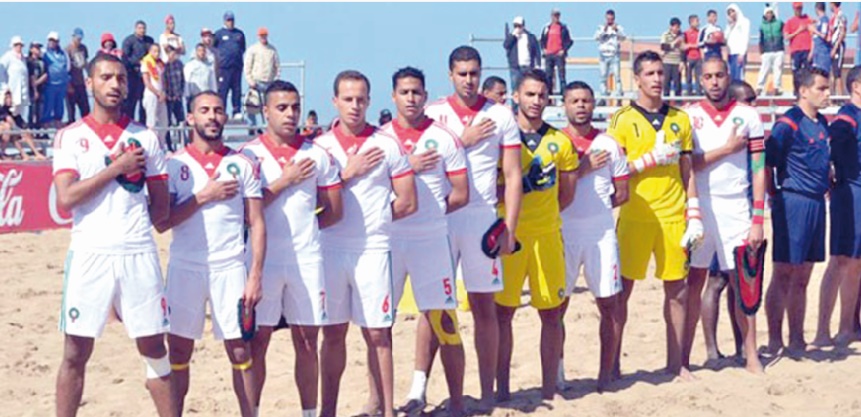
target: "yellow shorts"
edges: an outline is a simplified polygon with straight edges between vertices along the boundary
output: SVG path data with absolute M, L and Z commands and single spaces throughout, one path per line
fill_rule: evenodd
M 685 250 L 680 244 L 685 232 L 686 226 L 685 221 L 661 223 L 653 222 L 636 222 L 619 220 L 617 227 L 621 273 L 624 278 L 635 280 L 641 280 L 645 278 L 651 256 L 654 253 L 656 265 L 655 277 L 665 281 L 674 281 L 684 279 L 687 275 L 687 255 Z
M 533 237 L 518 238 L 522 246 L 520 251 L 502 258 L 504 288 L 494 296 L 497 304 L 508 307 L 519 307 L 525 279 L 529 276 L 529 285 L 531 296 L 531 305 L 537 309 L 542 310 L 555 308 L 561 305 L 565 296 L 565 274 L 564 249 L 560 232 L 556 232 Z

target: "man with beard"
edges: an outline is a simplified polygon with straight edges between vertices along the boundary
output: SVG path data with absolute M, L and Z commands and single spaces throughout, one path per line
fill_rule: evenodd
M 607 133 L 618 141 L 621 147 L 626 150 L 633 192 L 628 203 L 621 207 L 617 229 L 623 286 L 620 316 L 622 331 L 627 320 L 627 306 L 635 281 L 645 279 L 651 256 L 655 255 L 655 276 L 663 281 L 667 347 L 667 372 L 687 381 L 694 378 L 682 362 L 682 341 L 685 319 L 687 263 L 687 251 L 696 246 L 704 235 L 690 154 L 693 147 L 689 117 L 684 112 L 663 102 L 661 96 L 664 75 L 661 57 L 655 51 L 646 51 L 636 56 L 633 67 L 639 91 L 637 100 L 615 113 Z M 619 348 L 616 353 L 615 378 L 620 377 Z
M 567 85 L 563 96 L 566 115 L 570 124 L 562 131 L 569 135 L 581 161 L 577 191 L 572 204 L 562 211 L 562 234 L 565 244 L 566 278 L 566 297 L 572 294 L 582 266 L 586 282 L 596 301 L 600 316 L 600 368 L 597 385 L 599 391 L 604 390 L 613 379 L 612 372 L 621 329 L 618 323 L 619 305 L 619 293 L 623 290 L 619 274 L 618 244 L 615 229 L 614 208 L 620 206 L 628 200 L 629 169 L 624 153 L 613 138 L 600 132 L 591 125 L 595 102 L 593 90 L 584 82 L 576 81 Z M 564 368 L 560 365 L 558 380 L 564 382 Z M 566 299 L 563 309 L 567 309 L 570 298 Z
M 263 112 L 268 124 L 264 134 L 243 146 L 242 152 L 253 160 L 259 161 L 263 191 L 264 215 L 268 229 L 282 232 L 267 234 L 267 254 L 262 277 L 263 298 L 257 308 L 257 322 L 260 327 L 251 344 L 255 371 L 258 405 L 266 375 L 265 357 L 273 330 L 283 315 L 290 326 L 295 354 L 295 378 L 299 393 L 303 416 L 317 417 L 318 368 L 317 339 L 320 327 L 328 324 L 320 231 L 338 222 L 342 218 L 341 182 L 338 171 L 327 152 L 296 133 L 301 114 L 299 91 L 292 83 L 275 79 L 265 91 L 266 100 Z
M 75 416 L 81 404 L 86 366 L 94 348 L 94 339 L 100 336 L 112 309 L 121 318 L 130 338 L 135 340 L 146 367 L 146 384 L 160 417 L 176 416 L 171 399 L 171 369 L 163 338 L 169 324 L 161 271 L 151 225 L 161 222 L 169 215 L 168 189 L 164 155 L 153 132 L 122 115 L 122 103 L 127 91 L 127 74 L 122 61 L 110 55 L 100 55 L 88 64 L 87 87 L 93 92 L 94 108 L 90 115 L 57 133 L 54 145 L 53 172 L 59 205 L 73 214 L 72 239 L 66 262 L 60 329 L 65 334 L 64 351 L 57 378 L 56 404 L 58 416 Z
M 255 409 L 257 390 L 246 322 L 248 317 L 253 317 L 255 306 L 261 298 L 261 277 L 266 246 L 266 236 L 261 188 L 256 165 L 247 157 L 232 150 L 223 143 L 222 130 L 227 118 L 222 100 L 213 91 L 192 96 L 186 121 L 192 128 L 192 142 L 167 160 L 172 210 L 169 218 L 155 227 L 161 232 L 173 229 L 166 285 L 172 322 L 168 338 L 177 415 L 182 413 L 184 400 L 189 388 L 190 364 L 195 341 L 202 338 L 208 301 L 210 308 L 214 337 L 223 341 L 233 370 L 233 385 L 243 417 L 257 416 Z M 243 231 L 246 224 L 250 226 L 249 238 L 252 254 L 249 269 L 245 264 L 246 248 Z
M 542 115 L 549 101 L 550 83 L 543 70 L 531 69 L 524 72 L 512 98 L 518 106 L 517 119 L 522 145 L 521 151 L 523 202 L 515 235 L 523 248 L 503 259 L 503 290 L 495 295 L 499 324 L 499 358 L 497 368 L 497 399 L 502 402 L 510 399 L 510 369 L 513 346 L 512 321 L 520 300 L 525 278 L 529 278 L 530 304 L 537 309 L 541 320 L 541 337 L 540 348 L 542 379 L 541 395 L 544 400 L 553 400 L 557 387 L 557 373 L 562 344 L 562 308 L 566 288 L 564 250 L 562 242 L 560 210 L 564 210 L 573 200 L 577 179 L 578 157 L 570 140 L 566 135 L 543 121 Z M 500 207 L 502 214 L 506 214 L 509 209 L 504 202 Z
M 716 257 L 721 271 L 730 275 L 729 282 L 738 299 L 741 295 L 735 275 L 739 273 L 734 266 L 734 249 L 744 243 L 756 251 L 763 242 L 764 208 L 765 204 L 764 129 L 758 113 L 754 108 L 735 101 L 728 92 L 730 81 L 726 62 L 716 57 L 707 59 L 703 66 L 701 84 L 706 92 L 706 98 L 685 109 L 693 122 L 694 147 L 693 162 L 702 210 L 705 236 L 702 244 L 692 252 L 688 282 L 687 307 L 683 345 L 683 366 L 690 367 L 690 356 L 700 313 L 703 289 L 712 260 Z M 754 315 L 748 315 L 740 308 L 736 308 L 732 318 L 742 330 L 747 371 L 761 374 L 762 368 L 756 348 L 756 319 Z M 749 201 L 750 193 L 753 197 L 752 211 Z

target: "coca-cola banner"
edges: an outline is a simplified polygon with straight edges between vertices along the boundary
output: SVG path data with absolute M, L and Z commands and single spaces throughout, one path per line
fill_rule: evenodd
M 53 179 L 51 161 L 29 163 L 0 163 L 0 233 L 10 233 L 28 231 L 35 231 L 70 227 L 72 221 L 69 213 L 58 208 L 56 194 L 52 181 Z

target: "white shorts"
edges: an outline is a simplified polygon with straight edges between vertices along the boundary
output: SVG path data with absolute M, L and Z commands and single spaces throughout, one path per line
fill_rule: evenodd
M 326 293 L 325 289 L 322 256 L 316 260 L 303 259 L 297 264 L 275 264 L 269 261 L 264 264 L 262 279 L 262 287 L 263 297 L 256 307 L 257 324 L 261 326 L 275 326 L 283 315 L 289 324 L 308 326 L 320 326 L 329 324 L 328 316 L 325 306 Z
M 565 242 L 566 284 L 566 294 L 571 295 L 580 274 L 581 265 L 583 268 L 583 274 L 590 290 L 596 298 L 604 298 L 613 296 L 622 291 L 622 284 L 619 274 L 619 268 L 618 245 L 615 230 L 609 229 L 601 236 L 592 236 L 584 238 L 571 239 Z
M 405 283 L 408 275 L 411 282 L 416 303 L 419 311 L 442 310 L 453 309 L 457 307 L 457 299 L 454 278 L 454 270 L 451 255 L 451 251 L 447 236 L 441 236 L 425 239 L 392 239 L 392 270 L 395 305 L 398 305 L 403 294 Z
M 708 199 L 700 199 L 704 230 L 704 238 L 702 244 L 694 250 L 691 256 L 690 266 L 694 268 L 707 269 L 711 266 L 713 258 L 717 256 L 721 272 L 734 269 L 734 257 L 733 252 L 734 248 L 743 244 L 748 237 L 752 222 L 749 203 L 747 198 L 726 198 L 712 197 Z M 713 207 L 719 208 L 720 212 L 717 216 Z
M 245 264 L 239 263 L 234 266 L 216 270 L 209 270 L 169 264 L 167 275 L 167 293 L 171 321 L 170 334 L 198 341 L 202 338 L 206 315 L 206 305 L 208 300 L 211 312 L 213 334 L 216 340 L 231 340 L 241 338 L 241 329 L 239 323 L 239 300 L 243 297 L 247 274 Z
M 323 258 L 324 262 L 326 297 L 325 303 L 328 310 L 329 324 L 353 323 L 363 328 L 387 328 L 393 325 L 395 317 L 391 269 L 391 253 L 387 251 L 362 251 L 356 252 L 324 250 Z
M 59 330 L 69 335 L 95 338 L 101 335 L 112 307 L 122 321 L 130 338 L 137 338 L 162 334 L 168 330 L 170 324 L 167 303 L 164 293 L 164 285 L 157 252 L 123 255 L 98 254 L 69 250 L 65 263 L 63 297 L 59 323 Z
M 493 209 L 477 209 L 467 208 L 455 212 L 447 216 L 449 227 L 449 234 L 452 258 L 458 267 L 458 276 L 463 282 L 468 293 L 495 293 L 503 290 L 502 273 L 502 265 L 499 258 L 493 259 L 487 257 L 481 249 L 481 242 L 485 233 L 498 218 Z

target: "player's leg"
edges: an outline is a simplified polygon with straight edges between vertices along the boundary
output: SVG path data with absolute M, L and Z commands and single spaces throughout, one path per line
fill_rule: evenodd
M 562 315 L 561 304 L 560 306 L 544 309 L 538 311 L 542 323 L 541 332 L 541 346 L 540 350 L 541 354 L 542 370 L 542 398 L 546 400 L 552 400 L 555 396 L 557 389 L 557 377 L 558 365 L 562 349 L 562 336 L 563 332 L 561 319 Z
M 610 229 L 600 240 L 590 242 L 580 248 L 583 254 L 584 273 L 587 284 L 595 298 L 600 316 L 599 332 L 600 350 L 599 370 L 597 384 L 598 391 L 602 392 L 607 389 L 614 378 L 613 371 L 620 334 L 619 315 L 622 286 L 619 274 L 618 246 L 614 229 Z M 571 274 L 575 272 L 569 268 L 568 282 L 571 283 Z M 566 257 L 566 261 L 572 257 Z
M 688 290 L 686 304 L 686 309 L 684 331 L 682 347 L 682 366 L 690 368 L 690 357 L 701 310 L 706 305 L 701 293 L 707 280 L 708 271 L 707 269 L 691 267 L 689 273 L 687 281 Z M 703 320 L 704 334 L 706 327 L 706 314 L 703 314 Z
M 346 337 L 349 326 L 348 322 L 323 327 L 323 339 L 320 353 L 321 373 L 321 404 L 320 417 L 335 417 L 337 413 L 337 404 L 340 381 L 346 366 Z
M 784 347 L 782 332 L 782 328 L 788 297 L 790 280 L 794 270 L 793 265 L 783 262 L 774 261 L 773 266 L 773 270 L 771 280 L 766 293 L 766 313 L 768 328 L 769 341 L 765 352 L 771 354 L 778 354 Z M 775 251 L 777 250 L 778 240 L 775 236 Z
M 463 391 L 465 360 L 465 354 L 459 332 L 456 309 L 447 310 L 433 310 L 424 315 L 431 324 L 434 332 L 434 337 L 440 348 L 440 355 L 446 378 L 449 394 L 449 402 L 448 411 L 453 416 L 461 415 L 464 409 L 463 400 Z
M 430 373 L 431 366 L 434 358 L 439 347 L 439 341 L 434 335 L 428 315 L 430 312 L 426 312 L 418 316 L 416 328 L 415 353 L 412 384 L 409 392 L 407 396 L 407 403 L 400 409 L 406 412 L 419 407 L 424 408 L 426 396 L 426 388 Z
M 171 371 L 167 348 L 165 345 L 165 338 L 163 334 L 141 337 L 136 339 L 137 348 L 144 360 L 147 366 L 147 375 L 146 386 L 155 405 L 158 415 L 164 417 L 178 415 L 176 407 L 173 401 L 173 394 L 171 386 Z
M 286 280 L 290 277 L 302 278 L 300 271 L 297 267 L 290 267 L 269 262 L 264 267 L 261 280 L 262 298 L 255 307 L 256 323 L 258 328 L 250 342 L 252 364 L 255 381 L 257 403 L 252 405 L 259 407 L 267 374 L 266 356 L 273 331 L 285 313 L 287 302 Z
M 617 345 L 615 349 L 615 356 L 612 379 L 616 380 L 622 377 L 620 360 L 621 356 L 625 325 L 627 324 L 628 314 L 628 305 L 636 280 L 627 278 L 623 274 L 622 279 L 622 284 L 623 288 L 619 299 L 618 324 L 617 322 L 619 336 L 617 340 Z
M 542 398 L 546 400 L 552 400 L 557 390 L 557 375 L 559 361 L 562 349 L 563 328 L 561 319 L 562 315 L 562 304 L 565 299 L 565 290 L 566 286 L 564 250 L 561 233 L 557 231 L 531 239 L 524 239 L 524 248 L 529 248 L 530 242 L 535 248 L 530 259 L 527 264 L 527 273 L 529 280 L 532 306 L 537 309 L 542 323 L 541 332 L 542 392 Z
M 65 334 L 64 347 L 62 360 L 60 364 L 56 384 L 56 404 L 58 417 L 75 416 L 80 405 L 84 386 L 86 365 L 92 353 L 94 345 L 94 338 L 75 336 Z
M 718 271 L 713 271 L 705 270 L 708 275 L 704 293 L 702 297 L 702 304 L 699 311 L 702 317 L 702 324 L 703 332 L 707 353 L 707 360 L 716 360 L 725 357 L 719 350 L 717 342 L 717 327 L 719 319 L 719 314 L 722 293 L 727 286 L 728 282 L 724 275 Z M 693 267 L 690 272 L 693 276 Z M 691 312 L 690 306 L 687 312 Z
M 844 268 L 847 266 L 833 255 L 829 257 L 828 264 L 821 283 L 819 297 L 819 303 L 817 327 L 816 335 L 811 344 L 818 347 L 832 346 L 833 342 L 831 335 L 830 322 L 837 299 L 838 291 L 841 286 L 841 282 L 845 275 Z
M 600 349 L 599 370 L 597 382 L 597 388 L 598 392 L 602 392 L 607 389 L 609 385 L 613 380 L 613 371 L 616 353 L 621 335 L 621 329 L 618 323 L 618 317 L 621 294 L 617 294 L 612 296 L 600 298 L 596 298 L 596 302 L 600 316 L 599 332 L 600 344 Z
M 496 401 L 503 402 L 510 399 L 510 367 L 513 348 L 513 339 L 512 322 L 516 309 L 519 305 L 525 279 L 529 272 L 529 265 L 535 257 L 537 248 L 534 239 L 524 240 L 520 238 L 522 247 L 520 251 L 506 256 L 502 258 L 503 282 L 503 290 L 495 294 L 496 312 L 498 323 L 498 355 L 496 365 Z M 476 339 L 477 348 L 480 342 Z M 532 297 L 538 297 L 537 293 Z M 542 359 L 544 354 L 542 349 Z
M 796 223 L 806 226 L 790 232 L 795 235 L 796 242 L 795 247 L 799 249 L 799 267 L 790 285 L 787 315 L 789 324 L 789 351 L 793 354 L 800 354 L 805 351 L 806 345 L 803 332 L 807 298 L 807 288 L 814 264 L 825 260 L 825 250 L 826 206 L 824 200 L 811 199 L 799 196 L 799 201 L 794 204 L 798 209 L 795 214 L 801 219 Z
M 664 281 L 664 318 L 666 323 L 667 363 L 667 371 L 680 377 L 684 380 L 689 380 L 693 378 L 688 369 L 682 362 L 683 349 L 682 345 L 685 331 L 685 321 L 688 296 L 687 292 L 688 288 L 686 279 L 687 273 L 686 265 L 688 256 L 684 249 L 679 245 L 686 227 L 685 222 L 661 223 L 660 237 L 655 248 L 656 271 L 655 276 Z
M 841 305 L 841 309 L 839 329 L 834 341 L 837 346 L 846 346 L 856 340 L 854 328 L 855 308 L 859 300 L 859 284 L 861 284 L 861 259 L 847 257 L 846 262 L 849 265 L 845 268 L 846 274 L 843 276 L 840 291 Z
M 802 354 L 806 348 L 806 344 L 803 333 L 807 299 L 806 292 L 814 264 L 811 262 L 806 262 L 800 265 L 794 265 L 788 290 L 786 306 L 789 331 L 789 343 L 786 350 L 793 355 Z
M 258 325 L 258 328 L 249 344 L 249 348 L 251 353 L 251 362 L 254 369 L 253 373 L 254 381 L 256 403 L 252 404 L 254 407 L 259 408 L 267 373 L 266 356 L 274 327 L 269 325 L 266 326 Z
M 647 270 L 653 250 L 659 237 L 660 224 L 654 223 L 642 223 L 626 221 L 620 218 L 616 230 L 619 248 L 620 270 L 622 278 L 622 291 L 619 303 L 618 321 L 619 331 L 618 345 L 615 350 L 617 355 L 614 362 L 613 379 L 621 379 L 621 372 L 620 361 L 623 336 L 628 317 L 628 304 L 636 281 L 645 279 Z
M 735 355 L 738 360 L 744 357 L 743 348 L 743 334 L 741 329 L 736 320 L 730 320 L 735 347 Z M 728 314 L 729 312 L 730 317 L 735 317 L 737 313 L 736 312 L 739 308 L 736 301 L 737 291 L 732 286 L 728 286 L 726 299 Z
M 173 402 L 177 415 L 181 415 L 184 408 L 184 399 L 188 393 L 190 381 L 190 362 L 192 357 L 194 346 L 194 340 L 173 334 L 168 334 L 168 349 L 172 372 L 171 373 L 171 385 Z
M 303 410 L 303 416 L 306 411 L 316 411 L 317 404 L 318 375 L 320 366 L 317 350 L 318 343 L 317 342 L 320 328 L 316 326 L 309 326 L 291 325 L 291 333 L 292 341 L 295 353 L 294 372 L 294 378 L 299 394 L 301 406 Z
M 510 400 L 510 366 L 513 349 L 513 337 L 512 322 L 516 309 L 515 307 L 504 306 L 497 304 L 498 336 L 499 337 L 498 354 L 496 368 L 496 396 L 495 398 L 497 402 L 504 402 Z
M 758 374 L 763 372 L 763 368 L 758 356 L 756 342 L 756 315 L 747 316 L 741 308 L 736 308 L 730 319 L 738 325 L 743 336 L 744 355 L 746 359 L 746 369 L 752 373 Z M 728 271 L 730 287 L 738 294 L 736 271 Z
M 228 339 L 224 340 L 225 349 L 233 371 L 233 388 L 239 404 L 242 417 L 256 417 L 257 391 L 251 352 L 251 345 L 240 338 L 238 339 Z

